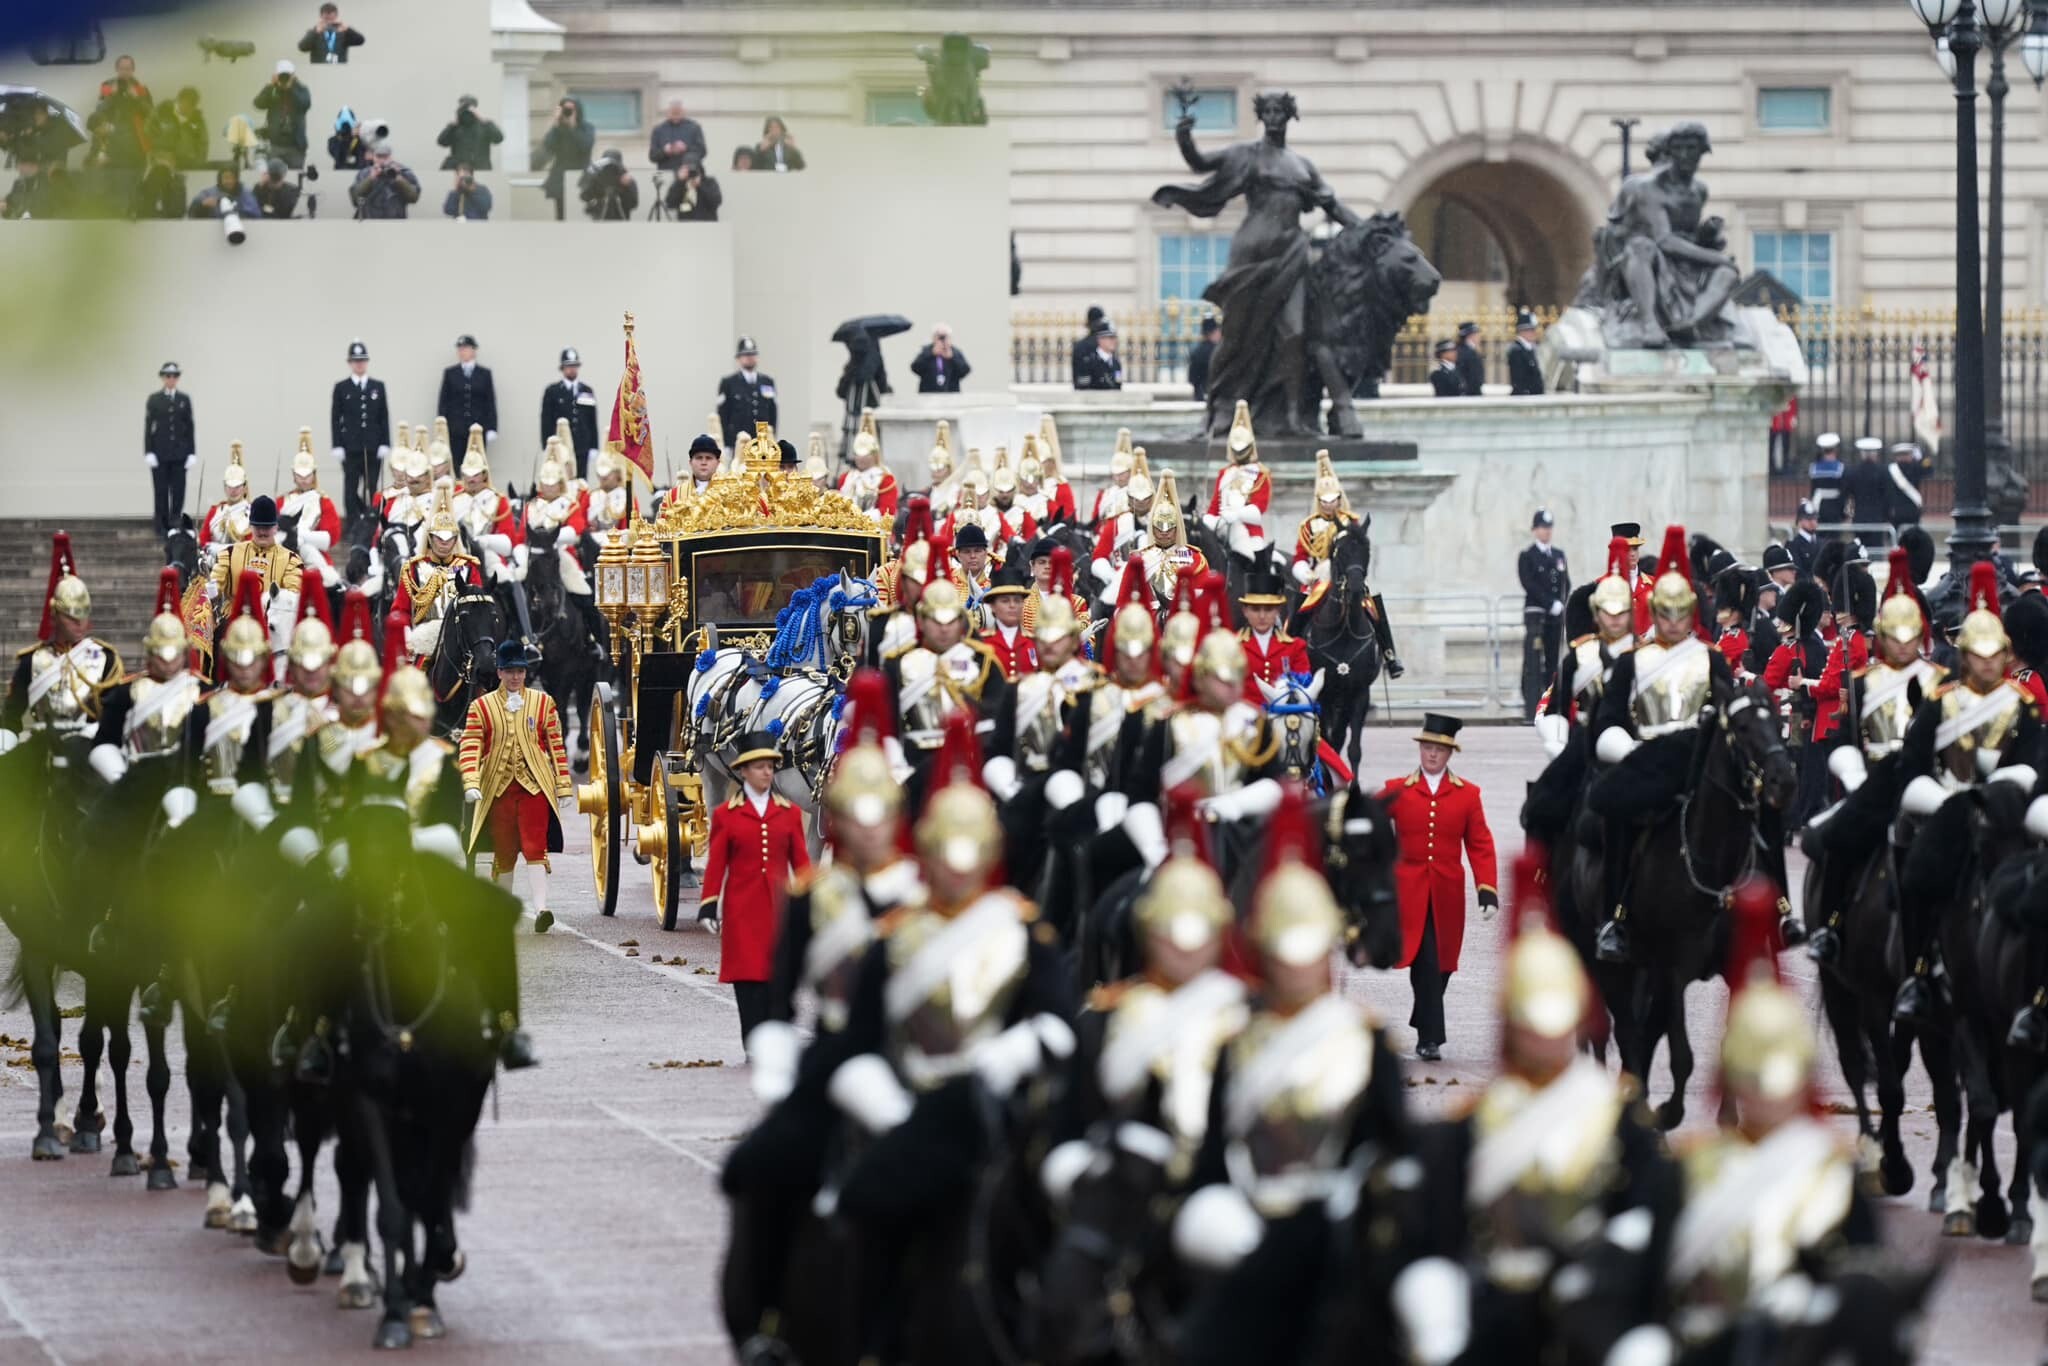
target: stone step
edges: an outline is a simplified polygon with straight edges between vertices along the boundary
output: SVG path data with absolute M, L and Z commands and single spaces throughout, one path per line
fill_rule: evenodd
M 61 529 L 69 534 L 74 555 L 93 593 L 93 630 L 125 654 L 137 648 L 153 608 L 163 556 L 162 544 L 147 518 L 0 518 L 0 647 L 17 649 L 31 642 L 41 621 L 52 534 Z

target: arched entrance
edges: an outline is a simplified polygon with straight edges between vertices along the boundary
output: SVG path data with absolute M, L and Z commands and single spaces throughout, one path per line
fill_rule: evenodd
M 1549 148 L 1537 149 L 1516 145 L 1502 157 L 1482 158 L 1479 148 L 1446 148 L 1411 167 L 1389 196 L 1390 205 L 1404 208 L 1413 236 L 1445 278 L 1444 301 L 1454 310 L 1522 305 L 1561 308 L 1569 304 L 1591 259 L 1593 228 L 1607 206 L 1602 196 L 1612 191 L 1578 163 Z

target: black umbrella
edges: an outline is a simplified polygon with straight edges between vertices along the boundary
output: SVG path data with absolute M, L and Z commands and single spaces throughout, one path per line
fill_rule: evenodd
M 846 406 L 842 431 L 841 460 L 849 459 L 853 437 L 858 428 L 862 409 L 877 404 L 880 396 L 891 392 L 884 367 L 880 343 L 882 338 L 909 331 L 914 324 L 900 315 L 866 315 L 848 320 L 835 330 L 832 339 L 846 346 L 850 355 L 835 390 Z
M 865 315 L 851 319 L 841 324 L 835 331 L 830 340 L 851 345 L 857 338 L 864 337 L 876 340 L 908 331 L 913 327 L 913 323 L 902 315 Z
M 52 125 L 66 131 L 52 135 L 51 149 L 64 149 L 87 142 L 87 129 L 84 117 L 54 97 L 36 87 L 0 84 L 0 135 L 15 135 L 33 126 L 33 111 L 39 106 L 49 111 Z

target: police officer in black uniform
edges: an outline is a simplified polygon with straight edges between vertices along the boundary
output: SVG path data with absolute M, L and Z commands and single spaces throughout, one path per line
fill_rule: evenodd
M 154 520 L 157 533 L 164 536 L 176 525 L 184 504 L 187 468 L 197 452 L 192 400 L 177 388 L 182 371 L 175 361 L 167 361 L 160 367 L 161 389 L 146 400 L 144 449 L 153 484 Z
M 1512 396 L 1535 396 L 1545 393 L 1545 386 L 1537 353 L 1538 325 L 1533 315 L 1524 310 L 1518 312 L 1516 324 L 1517 338 L 1508 351 L 1509 376 Z
M 1209 373 L 1220 338 L 1220 321 L 1213 315 L 1204 315 L 1200 325 L 1200 339 L 1189 351 L 1186 364 L 1186 376 L 1197 402 L 1206 402 Z
M 349 344 L 348 359 L 351 375 L 334 385 L 330 415 L 332 453 L 344 463 L 344 515 L 351 527 L 367 513 L 378 487 L 382 459 L 390 452 L 390 423 L 386 386 L 367 374 L 369 358 L 366 345 L 358 338 Z
M 1085 390 L 1120 390 L 1123 386 L 1123 367 L 1114 345 L 1104 346 L 1105 341 L 1114 342 L 1118 334 L 1113 324 L 1106 319 L 1091 332 L 1092 344 L 1076 361 L 1075 388 Z
M 1546 509 L 1537 509 L 1532 520 L 1532 542 L 1518 556 L 1518 573 L 1524 592 L 1525 651 L 1522 683 L 1526 716 L 1533 720 L 1544 689 L 1556 675 L 1566 599 L 1571 591 L 1565 551 L 1551 542 L 1555 519 Z
M 1485 378 L 1485 365 L 1482 355 L 1473 341 L 1481 332 L 1477 322 L 1466 321 L 1460 323 L 1457 331 L 1456 368 L 1466 396 L 1477 397 L 1482 395 Z
M 498 432 L 498 415 L 492 371 L 476 362 L 477 342 L 473 335 L 463 334 L 455 340 L 458 362 L 444 370 L 436 412 L 447 423 L 452 441 L 464 442 L 471 425 L 479 425 L 484 429 L 487 442 L 494 442 Z
M 735 358 L 740 369 L 720 380 L 718 414 L 725 443 L 730 451 L 739 435 L 744 434 L 751 438 L 759 421 L 776 427 L 778 412 L 775 381 L 758 370 L 758 350 L 752 337 L 743 336 L 738 339 Z
M 1434 352 L 1437 364 L 1429 375 L 1435 397 L 1448 398 L 1465 396 L 1464 381 L 1457 368 L 1456 360 L 1459 349 L 1458 343 L 1450 339 L 1442 339 L 1435 345 Z
M 540 421 L 540 441 L 543 446 L 554 433 L 560 419 L 568 419 L 575 449 L 574 454 L 578 478 L 588 478 L 587 465 L 599 444 L 596 396 L 591 386 L 580 380 L 580 355 L 574 347 L 565 347 L 560 354 L 561 381 L 549 385 L 543 394 Z

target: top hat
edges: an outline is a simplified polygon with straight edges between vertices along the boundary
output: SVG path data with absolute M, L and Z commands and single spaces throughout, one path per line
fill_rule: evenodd
M 774 760 L 779 762 L 781 755 L 775 735 L 767 731 L 750 731 L 741 733 L 737 740 L 738 752 L 733 761 L 734 768 L 759 760 Z
M 1286 603 L 1285 582 L 1279 574 L 1265 571 L 1257 571 L 1246 576 L 1244 590 L 1239 597 L 1239 603 L 1248 606 L 1281 606 Z
M 167 361 L 160 367 L 159 375 L 163 377 L 173 377 L 181 375 L 181 369 L 175 361 Z
M 580 365 L 580 355 L 574 347 L 564 347 L 560 354 L 558 366 Z
M 359 339 L 350 341 L 346 358 L 351 361 L 362 360 L 366 361 L 370 358 L 366 345 Z
M 1611 525 L 1611 536 L 1623 538 L 1630 547 L 1643 545 L 1643 538 L 1639 522 L 1621 522 Z
M 741 336 L 736 343 L 735 358 L 750 355 L 758 355 L 758 350 L 753 338 L 746 336 Z
M 1414 737 L 1418 742 L 1445 745 L 1455 750 L 1462 748 L 1456 737 L 1462 726 L 1462 719 L 1448 715 L 1425 712 L 1420 732 Z
M 1029 572 L 1023 564 L 1019 563 L 1013 558 L 995 572 L 988 587 L 982 595 L 985 600 L 1001 596 L 1023 596 L 1031 592 L 1032 582 Z

